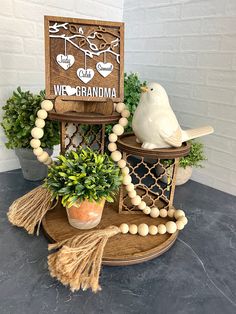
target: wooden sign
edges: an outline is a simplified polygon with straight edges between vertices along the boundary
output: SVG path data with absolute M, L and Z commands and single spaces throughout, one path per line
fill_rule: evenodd
M 124 23 L 58 17 L 45 16 L 45 52 L 46 74 L 46 98 L 53 99 L 59 96 L 63 96 L 63 99 L 68 100 L 105 101 L 109 99 L 115 102 L 123 101 L 124 71 Z

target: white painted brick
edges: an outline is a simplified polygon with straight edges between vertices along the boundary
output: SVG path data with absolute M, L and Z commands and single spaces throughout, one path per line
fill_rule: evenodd
M 142 21 L 145 17 L 145 10 L 140 8 L 134 8 L 136 9 L 128 10 L 124 11 L 123 17 L 124 21 L 129 21 L 129 23 L 131 23 L 132 26 L 132 23 L 137 23 L 137 21 Z
M 195 85 L 193 91 L 193 97 L 198 99 L 215 102 L 218 103 L 228 104 L 232 104 L 234 100 L 235 92 L 231 90 L 225 89 L 224 88 L 200 85 Z
M 14 13 L 17 18 L 21 18 L 26 20 L 39 21 L 42 23 L 44 14 L 47 14 L 47 8 L 43 6 L 36 5 L 32 3 L 29 3 L 21 1 L 17 1 L 15 0 L 14 3 Z
M 231 69 L 232 65 L 232 60 L 234 55 L 231 53 L 224 53 L 220 52 L 210 53 L 204 53 L 202 52 L 198 54 L 198 63 L 197 61 L 198 66 L 202 67 L 220 69 Z
M 173 35 L 181 35 L 192 34 L 196 34 L 200 33 L 202 21 L 200 20 L 175 20 L 173 21 L 165 22 L 164 27 L 164 34 Z
M 172 96 L 171 97 L 175 96 L 190 97 L 192 92 L 192 88 L 190 84 L 175 82 L 163 82 L 162 84 L 166 90 L 168 95 Z M 172 75 L 174 75 L 174 72 L 171 70 Z
M 6 1 L 1 1 L 1 15 L 12 16 L 13 14 L 13 4 L 11 0 L 4 0 Z
M 139 39 L 129 39 L 126 43 L 126 51 L 162 51 L 177 50 L 179 45 L 179 38 L 171 37 L 173 38 L 159 37 L 157 38 L 144 38 L 140 41 Z
M 214 51 L 219 49 L 220 44 L 220 40 L 221 40 L 220 36 L 203 36 L 197 35 L 199 36 L 186 36 L 182 38 L 181 45 L 181 49 L 184 51 L 197 51 L 195 50 L 202 51 Z
M 29 70 L 33 69 L 36 65 L 36 60 L 34 57 L 30 56 L 21 55 L 5 54 L 1 54 L 0 57 L 0 59 L 2 66 L 3 69 L 7 69 L 24 70 Z
M 175 112 L 177 111 L 189 113 L 195 115 L 193 114 L 207 115 L 208 111 L 207 102 L 202 101 L 193 99 L 175 96 L 171 97 L 172 101 L 171 102 L 172 107 Z
M 44 39 L 44 24 L 42 23 L 37 23 L 36 26 L 36 38 L 39 39 Z
M 44 80 L 44 72 L 27 72 L 23 71 L 25 72 L 18 72 L 18 79 L 21 85 L 29 85 L 27 86 L 36 85 L 41 86 L 42 89 L 44 85 L 45 87 Z
M 208 157 L 209 164 L 210 163 L 217 165 L 222 165 L 230 171 L 230 169 L 234 171 L 236 171 L 236 167 L 235 156 L 231 155 L 226 152 L 214 150 L 212 150 L 212 157 Z
M 226 71 L 218 70 L 210 70 L 212 71 L 208 71 L 208 75 L 207 80 L 208 84 L 211 85 L 233 88 L 235 89 L 236 87 L 236 71 L 230 70 Z
M 200 139 L 203 144 L 210 149 L 213 150 L 215 149 L 228 152 L 232 154 L 233 154 L 232 143 L 233 140 L 217 135 L 214 133 L 209 136 L 202 137 L 201 139 Z M 236 153 L 236 150 L 235 151 Z
M 125 62 L 128 64 L 132 64 L 155 65 L 159 65 L 160 63 L 160 56 L 161 54 L 157 52 L 156 53 L 150 52 L 127 52 L 125 55 Z
M 226 10 L 226 15 L 230 16 L 231 15 L 236 16 L 236 1 L 234 0 L 227 0 L 226 5 L 225 12 Z
M 206 81 L 207 74 L 205 70 L 194 69 L 178 68 L 176 70 L 175 68 L 176 74 L 176 81 L 181 82 L 187 82 L 185 83 L 194 82 L 204 84 Z
M 1 17 L 0 30 L 0 34 L 7 35 L 19 36 L 24 37 L 33 37 L 35 34 L 35 24 L 31 22 L 15 19 L 3 17 Z M 13 26 L 14 24 L 14 28 Z
M 145 64 L 144 69 L 144 75 L 149 78 L 149 81 L 158 81 L 162 80 L 167 81 L 173 81 L 174 79 L 174 74 L 171 68 L 156 66 L 152 66 L 154 65 L 146 66 Z
M 9 171 L 11 170 L 20 168 L 20 165 L 18 160 L 16 157 L 13 159 L 9 159 L 1 161 L 0 162 L 0 172 Z
M 22 38 L 19 37 L 9 36 L 0 35 L 0 41 L 1 45 L 0 46 L 0 50 L 1 52 L 18 53 L 22 53 L 23 51 L 23 45 Z
M 208 106 L 208 116 L 211 117 L 212 117 L 227 121 L 236 121 L 236 105 L 228 106 L 224 105 L 226 104 L 221 104 L 209 103 Z
M 162 54 L 161 58 L 161 62 L 163 65 L 172 66 L 195 66 L 197 63 L 197 54 L 195 53 L 177 52 L 166 52 Z
M 34 39 L 24 39 L 24 50 L 26 54 L 30 54 L 43 55 L 44 53 L 44 41 L 42 40 Z
M 202 23 L 202 32 L 204 33 L 216 35 L 214 34 L 235 34 L 236 30 L 236 18 L 230 17 L 232 18 L 208 18 L 203 20 Z
M 173 5 L 175 6 L 169 5 L 171 6 L 154 7 L 148 8 L 145 10 L 146 14 L 146 20 L 150 20 L 154 21 L 163 20 L 175 19 L 180 17 L 181 7 L 181 5 Z
M 17 72 L 15 70 L 3 71 L 5 70 L 1 71 L 0 80 L 0 85 L 1 87 L 4 86 L 11 84 L 15 84 L 14 85 L 18 84 L 18 79 Z
M 236 49 L 236 35 L 224 35 L 221 40 L 220 49 L 223 51 L 234 51 L 235 53 Z
M 121 7 L 123 10 L 123 1 L 125 0 L 117 0 L 113 1 L 109 0 L 100 0 L 96 1 L 96 0 L 94 1 L 95 3 L 98 2 L 102 4 L 107 5 L 109 8 L 109 6 L 113 6 L 120 9 Z
M 197 1 L 193 1 L 184 3 L 182 10 L 182 17 L 186 18 L 187 17 L 206 17 L 210 16 L 221 15 L 224 11 L 225 1 L 223 0 L 199 0 Z
M 151 37 L 155 37 L 162 36 L 164 33 L 164 24 L 162 23 L 145 23 L 140 25 L 140 31 L 139 29 L 140 34 L 136 33 L 136 36 L 141 36 L 143 38 Z
M 73 10 L 75 7 L 75 1 L 73 0 L 65 0 L 67 1 L 61 0 L 47 0 L 47 5 L 52 6 L 58 8 L 69 10 Z M 82 2 L 78 0 L 77 0 L 76 1 L 80 3 Z

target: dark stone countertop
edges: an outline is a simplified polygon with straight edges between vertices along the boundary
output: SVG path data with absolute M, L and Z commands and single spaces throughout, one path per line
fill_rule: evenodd
M 175 205 L 184 209 L 189 219 L 189 223 L 173 247 L 162 256 L 151 261 L 138 265 L 122 267 L 103 267 L 101 278 L 102 291 L 95 295 L 91 291 L 73 293 L 50 276 L 47 269 L 47 241 L 42 234 L 38 237 L 29 235 L 24 231 L 9 224 L 6 215 L 9 205 L 17 198 L 38 184 L 23 180 L 20 169 L 15 171 L 0 173 L 0 278 L 0 314 L 29 314 L 34 313 L 41 314 L 58 313 L 101 314 L 128 314 L 132 313 L 159 314 L 221 314 L 236 313 L 236 197 L 230 195 L 191 181 L 183 186 L 176 188 Z

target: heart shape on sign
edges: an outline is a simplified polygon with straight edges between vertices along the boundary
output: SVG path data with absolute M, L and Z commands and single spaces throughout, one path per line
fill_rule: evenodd
M 100 62 L 96 64 L 96 68 L 99 73 L 104 77 L 107 77 L 113 70 L 113 65 L 112 63 L 108 63 Z
M 66 94 L 67 92 L 68 96 L 72 96 L 72 95 L 76 94 L 76 88 L 73 88 L 69 86 L 66 86 Z
M 91 79 L 92 81 L 93 75 L 94 77 L 94 73 L 93 69 L 89 69 L 79 68 L 77 71 L 77 75 L 81 81 L 85 83 L 86 85 Z
M 75 60 L 74 56 L 73 55 L 69 55 L 59 54 L 58 56 L 57 54 L 56 60 L 59 65 L 65 70 L 67 70 L 74 64 Z

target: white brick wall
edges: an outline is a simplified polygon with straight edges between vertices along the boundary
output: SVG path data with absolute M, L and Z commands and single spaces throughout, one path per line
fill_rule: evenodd
M 45 87 L 44 80 L 44 53 L 43 30 L 43 15 L 49 15 L 64 16 L 121 21 L 123 13 L 123 0 L 48 0 L 1 0 L 0 21 L 0 112 L 0 121 L 2 116 L 2 106 L 15 88 L 20 85 L 24 88 L 37 92 Z M 0 171 L 4 171 L 14 169 L 19 167 L 18 161 L 13 151 L 6 149 L 4 145 L 5 139 L 2 128 L 0 128 Z
M 126 25 L 126 43 L 125 47 L 126 53 L 126 71 L 140 72 L 142 79 L 158 81 L 164 85 L 171 99 L 172 105 L 183 127 L 194 127 L 209 124 L 213 125 L 215 129 L 215 134 L 201 139 L 205 144 L 208 159 L 203 169 L 194 169 L 193 179 L 229 193 L 236 195 L 236 0 L 148 0 L 144 1 L 138 0 L 124 0 L 124 21 Z

